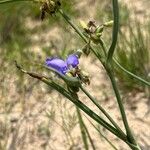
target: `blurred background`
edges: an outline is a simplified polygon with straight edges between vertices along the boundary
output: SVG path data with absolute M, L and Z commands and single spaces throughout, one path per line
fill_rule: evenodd
M 41 150 L 45 149 L 49 150 L 84 150 L 82 141 L 76 112 L 73 104 L 54 91 L 35 79 L 21 73 L 16 68 L 14 62 L 16 60 L 27 69 L 41 73 L 41 69 L 37 64 L 39 63 L 44 64 L 47 57 L 52 56 L 58 56 L 65 58 L 70 53 L 78 49 L 83 47 L 84 43 L 82 41 L 72 28 L 66 24 L 62 17 L 58 14 L 51 16 L 47 15 L 43 22 L 40 19 L 40 6 L 34 3 L 24 2 L 17 2 L 12 4 L 0 5 L 0 150 Z M 120 28 L 117 48 L 115 55 L 120 64 L 133 73 L 150 82 L 150 0 L 123 0 L 119 2 L 120 8 Z M 150 123 L 150 89 L 129 76 L 123 72 L 116 66 L 115 70 L 116 76 L 126 109 L 130 124 L 143 150 L 150 150 L 150 133 L 149 129 Z M 87 88 L 111 114 L 122 127 L 121 118 L 118 112 L 118 108 L 115 99 L 109 80 L 103 68 L 93 55 L 81 58 L 81 68 L 89 73 L 91 83 Z M 80 19 L 86 22 L 90 20 L 95 20 L 97 25 L 112 20 L 112 11 L 111 0 L 84 0 L 80 2 L 76 0 L 62 0 L 62 8 L 68 15 L 72 17 L 73 21 L 79 26 Z M 101 133 L 96 131 L 85 116 L 83 116 L 93 139 L 96 149 L 108 150 L 113 149 L 101 134 L 107 136 L 115 145 L 120 150 L 128 150 L 128 147 L 101 127 L 96 125 L 100 129 Z M 111 41 L 111 29 L 106 29 L 103 34 L 102 38 L 106 43 L 109 48 Z M 99 114 L 101 115 L 99 111 L 90 103 L 87 97 L 79 92 L 82 101 L 88 105 Z

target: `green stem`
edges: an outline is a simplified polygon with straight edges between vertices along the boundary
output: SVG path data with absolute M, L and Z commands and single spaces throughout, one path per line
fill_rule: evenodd
M 119 23 L 119 12 L 117 8 L 117 10 L 113 9 L 114 11 L 114 20 L 113 35 L 113 41 L 111 46 L 109 50 L 109 57 L 107 57 L 107 62 L 109 62 L 113 59 L 112 58 L 115 48 L 117 40 L 118 33 Z M 76 27 L 75 26 L 71 21 L 70 23 L 70 18 L 63 16 L 62 13 L 61 14 L 64 18 L 74 29 L 79 35 L 83 40 L 83 41 L 87 43 L 87 41 L 85 39 L 84 35 L 82 35 L 82 32 Z M 117 87 L 116 86 L 116 82 L 114 82 L 115 84 L 114 84 L 116 88 L 115 89 L 115 95 L 117 93 L 118 93 L 117 95 L 119 94 L 119 96 L 116 97 L 120 97 L 120 101 L 121 99 L 121 98 L 119 92 L 116 92 L 117 91 L 118 91 Z M 117 0 L 113 0 L 113 6 L 116 7 L 116 4 L 118 9 L 118 2 Z M 122 104 L 123 110 L 119 110 L 123 113 L 121 114 L 125 114 L 125 113 L 124 108 L 121 101 L 121 103 L 120 103 L 119 101 L 119 106 L 121 106 Z M 134 138 L 132 140 L 133 135 L 132 137 L 132 133 L 131 133 L 131 138 L 130 136 L 131 140 L 135 141 L 133 142 L 136 143 L 135 140 L 133 140 Z M 113 79 L 112 81 L 116 81 L 114 79 L 113 78 L 115 77 L 111 78 L 112 79 Z M 124 120 L 125 123 L 126 121 L 127 119 L 125 119 Z M 131 132 L 129 132 L 128 134 L 130 135 L 129 133 Z M 103 47 L 104 49 L 104 44 Z M 126 115 L 125 116 L 125 118 L 126 118 Z M 128 121 L 127 124 L 128 126 Z M 69 22 L 68 20 L 69 18 Z M 117 25 L 116 23 L 117 21 Z M 128 128 L 127 126 L 126 128 Z M 130 127 L 129 130 L 130 131 Z M 118 98 L 117 99 L 118 101 Z
M 85 88 L 82 86 L 80 87 L 81 89 L 89 98 L 100 110 L 109 120 L 114 126 L 115 128 L 116 126 L 116 128 L 121 135 L 125 136 L 124 132 L 121 130 L 121 129 L 111 117 L 105 110 L 106 109 L 102 109 L 104 108 L 100 105 L 98 103 L 95 99 L 95 98 L 91 96 L 89 92 L 87 92 Z
M 134 150 L 142 150 L 138 145 L 134 145 L 130 143 L 126 142 L 131 149 Z
M 96 150 L 95 146 L 92 139 L 90 134 L 84 122 L 83 123 L 84 127 L 88 137 L 91 144 L 93 150 Z
M 99 130 L 101 129 L 98 129 L 88 118 L 88 120 L 90 123 L 98 132 L 110 145 L 114 150 L 118 150 L 112 142 Z
M 85 133 L 84 123 L 82 118 L 81 113 L 78 107 L 76 105 L 77 115 L 79 120 L 80 130 L 81 131 L 82 139 L 84 144 L 85 150 L 89 150 L 89 148 L 87 138 L 86 131 Z
M 112 84 L 112 86 L 114 90 L 117 101 L 120 111 L 122 118 L 126 131 L 129 142 L 130 142 L 136 145 L 136 142 L 133 136 L 128 123 L 126 115 L 123 104 L 119 91 L 117 86 L 113 71 L 112 66 L 111 69 L 109 65 L 108 68 L 106 68 L 108 74 Z
M 132 77 L 136 79 L 145 85 L 150 86 L 150 82 L 149 82 L 138 76 L 134 74 L 126 69 L 114 58 L 113 59 L 114 63 L 123 71 Z
M 36 0 L 2 0 L 1 2 L 0 0 L 0 4 L 3 4 L 16 2 L 25 2 L 29 1 L 34 2 L 39 2 Z
M 112 60 L 112 59 L 115 49 L 117 42 L 118 33 L 119 29 L 119 11 L 118 0 L 113 0 L 113 10 L 114 20 L 113 18 L 114 21 L 113 28 L 112 43 L 109 49 L 107 58 L 107 62 L 113 61 Z
M 119 23 L 119 15 L 118 2 L 117 0 L 113 0 L 113 4 L 114 18 L 113 34 L 113 41 L 108 53 L 109 53 L 107 58 L 107 62 L 109 62 L 113 59 L 112 58 L 115 48 L 117 40 L 118 33 Z M 63 16 L 63 14 L 61 13 L 64 18 L 74 29 L 79 35 L 83 40 L 83 41 L 87 43 L 87 41 L 85 39 L 84 35 L 82 35 L 82 32 L 76 27 L 75 26 L 71 21 L 70 23 L 70 18 Z M 120 95 L 116 86 L 116 82 L 113 82 L 113 83 L 115 86 L 115 94 L 117 94 L 118 95 L 119 93 L 119 96 L 116 97 L 119 97 L 121 101 L 121 99 Z M 122 104 L 122 102 L 120 103 L 119 101 L 119 106 L 122 106 L 123 108 L 123 110 L 119 110 L 123 113 L 121 114 L 125 114 L 124 108 Z M 130 127 L 128 133 L 130 135 L 131 133 L 131 138 L 130 136 L 131 140 L 135 141 L 133 142 L 136 143 L 135 140 L 133 140 L 134 138 L 132 140 L 133 135 L 132 137 L 132 133 L 129 132 L 130 131 Z M 128 125 L 128 122 L 126 122 L 127 120 L 128 119 L 123 119 L 127 124 Z M 115 81 L 114 77 L 110 79 L 113 81 Z M 128 127 L 128 126 L 126 126 L 127 129 Z M 103 47 L 104 49 L 104 44 Z M 69 18 L 69 22 L 68 20 Z M 126 118 L 126 114 L 125 117 Z M 118 98 L 117 99 L 118 101 Z
M 79 120 L 80 127 L 83 141 L 85 146 L 85 149 L 88 149 L 88 145 L 86 135 L 86 133 L 88 137 L 91 144 L 93 150 L 96 150 L 92 139 L 88 130 L 84 122 L 80 111 L 78 107 L 76 106 L 78 116 Z M 73 96 L 77 96 L 76 97 L 78 100 L 78 95 L 73 93 Z

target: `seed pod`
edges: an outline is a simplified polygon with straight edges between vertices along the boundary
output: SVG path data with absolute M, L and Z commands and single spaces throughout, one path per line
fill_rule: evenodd
M 98 33 L 102 33 L 104 28 L 103 24 L 102 26 L 99 26 L 97 27 L 95 32 Z
M 108 27 L 112 27 L 113 25 L 113 20 L 110 21 L 105 23 L 104 22 L 104 26 Z

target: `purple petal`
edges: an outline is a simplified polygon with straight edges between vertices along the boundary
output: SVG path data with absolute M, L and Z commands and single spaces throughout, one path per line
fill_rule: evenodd
M 46 64 L 47 66 L 52 68 L 63 74 L 67 74 L 66 73 L 68 69 L 66 62 L 61 59 L 57 58 L 47 58 L 46 60 Z
M 79 61 L 77 55 L 73 54 L 72 54 L 68 56 L 66 60 L 66 62 L 68 66 L 72 66 L 74 69 L 79 63 Z

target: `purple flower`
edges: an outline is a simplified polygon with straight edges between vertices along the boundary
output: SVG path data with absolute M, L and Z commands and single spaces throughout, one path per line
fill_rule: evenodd
M 66 60 L 66 61 L 63 60 L 59 58 L 47 58 L 46 60 L 46 64 L 47 66 L 52 68 L 63 74 L 66 74 L 71 68 L 75 68 L 79 63 L 79 61 L 77 55 L 73 54 L 69 55 Z
M 69 66 L 70 66 L 74 68 L 79 64 L 78 56 L 74 54 L 72 54 L 68 56 L 66 60 L 66 62 L 69 68 Z

